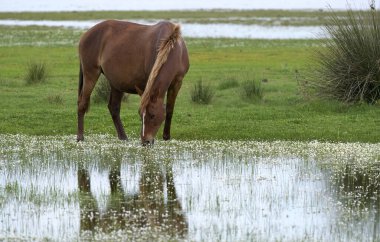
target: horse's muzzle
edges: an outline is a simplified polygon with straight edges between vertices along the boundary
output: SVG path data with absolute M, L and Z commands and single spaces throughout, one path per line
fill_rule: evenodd
M 152 146 L 154 143 L 154 139 L 152 140 L 148 140 L 142 141 L 142 145 L 146 147 L 148 146 Z

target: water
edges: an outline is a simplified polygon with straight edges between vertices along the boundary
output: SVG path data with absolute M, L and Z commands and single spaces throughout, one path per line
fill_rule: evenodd
M 378 241 L 380 228 L 379 204 L 380 170 L 379 161 L 380 145 L 356 143 L 282 142 L 229 141 L 221 142 L 215 141 L 159 142 L 152 148 L 142 148 L 137 139 L 127 143 L 118 141 L 113 136 L 89 136 L 84 143 L 75 143 L 75 136 L 40 137 L 16 135 L 0 135 L 0 239 L 29 240 L 139 240 L 244 241 Z
M 181 23 L 182 32 L 185 37 L 204 38 L 235 38 L 258 39 L 314 39 L 323 37 L 321 26 L 268 26 L 252 25 L 230 24 L 225 24 L 219 23 L 211 24 Z M 0 25 L 11 26 L 42 26 L 59 27 L 83 29 L 87 29 L 101 21 L 55 21 L 43 20 L 39 21 L 25 20 L 0 20 Z M 132 20 L 130 21 L 146 24 L 151 24 L 155 23 L 154 21 L 140 20 Z
M 42 11 L 82 11 L 125 10 L 196 10 L 201 9 L 205 10 L 216 9 L 237 9 L 241 10 L 254 9 L 281 9 L 294 10 L 298 9 L 307 10 L 327 10 L 329 6 L 335 9 L 341 10 L 345 9 L 349 6 L 354 9 L 368 9 L 369 2 L 366 0 L 355 1 L 351 0 L 328 0 L 324 1 L 316 0 L 286 0 L 264 1 L 241 0 L 237 1 L 217 0 L 204 1 L 199 0 L 191 1 L 185 1 L 167 0 L 163 1 L 141 0 L 114 0 L 110 1 L 98 0 L 72 0 L 62 1 L 38 0 L 34 1 L 16 0 L 0 0 L 1 5 L 0 12 Z M 182 23 L 184 36 L 198 38 L 236 38 L 259 39 L 314 39 L 326 37 L 323 33 L 320 26 L 267 26 L 217 23 L 211 24 L 187 23 Z M 29 25 L 69 27 L 87 29 L 100 21 L 33 21 L 11 20 L 0 20 L 0 25 L 15 26 L 31 26 Z M 148 22 L 146 20 L 131 20 L 140 23 Z M 153 22 L 148 20 L 149 24 Z
M 329 6 L 335 9 L 346 9 L 347 3 L 353 8 L 368 8 L 369 1 L 365 0 L 274 0 L 270 1 L 250 0 L 210 0 L 206 1 L 202 0 L 185 0 L 181 1 L 175 0 L 154 1 L 150 0 L 100 0 L 70 0 L 62 1 L 40 0 L 26 1 L 28 0 L 0 0 L 0 12 L 25 11 L 71 11 L 106 10 L 177 10 L 210 9 L 292 9 L 325 9 Z

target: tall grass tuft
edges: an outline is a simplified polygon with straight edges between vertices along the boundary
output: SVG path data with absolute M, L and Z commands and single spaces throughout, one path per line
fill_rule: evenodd
M 211 87 L 207 85 L 206 86 L 201 82 L 203 81 L 198 81 L 198 83 L 194 85 L 194 87 L 191 91 L 191 98 L 193 102 L 201 104 L 209 104 L 211 101 L 214 95 L 214 92 Z
M 261 84 L 261 82 L 256 82 L 253 80 L 246 80 L 241 84 L 242 96 L 243 98 L 248 100 L 251 101 L 257 101 L 262 100 L 263 96 L 263 90 Z
M 347 18 L 338 17 L 337 13 L 331 11 L 331 15 L 324 27 L 325 33 L 331 37 L 325 41 L 325 48 L 321 48 L 315 53 L 316 67 L 306 85 L 318 96 L 323 98 L 336 99 L 348 103 L 364 102 L 372 104 L 376 102 L 380 97 L 380 23 L 379 12 L 373 9 L 374 3 L 369 11 L 357 11 L 347 10 Z
M 26 73 L 25 80 L 28 85 L 34 84 L 41 83 L 45 82 L 47 77 L 46 66 L 44 63 L 40 62 L 39 63 L 35 62 L 32 62 L 28 64 Z
M 104 75 L 101 75 L 96 85 L 93 97 L 93 101 L 96 103 L 101 103 L 108 102 L 110 97 L 111 89 L 111 87 L 108 81 L 105 77 Z M 122 101 L 126 102 L 128 98 L 128 95 L 124 94 Z

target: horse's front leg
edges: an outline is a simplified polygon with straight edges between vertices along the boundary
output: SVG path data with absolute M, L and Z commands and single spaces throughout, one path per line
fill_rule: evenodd
M 117 90 L 111 87 L 111 92 L 108 107 L 109 110 L 119 139 L 122 140 L 127 140 L 127 136 L 124 129 L 120 118 L 120 114 L 121 102 L 124 93 Z
M 170 132 L 171 126 L 171 122 L 173 114 L 174 107 L 177 95 L 181 87 L 183 77 L 179 77 L 174 80 L 170 86 L 167 92 L 166 114 L 166 116 L 163 134 L 163 139 L 168 141 L 171 137 Z

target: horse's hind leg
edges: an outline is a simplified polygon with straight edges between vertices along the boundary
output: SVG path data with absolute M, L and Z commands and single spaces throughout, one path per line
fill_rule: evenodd
M 123 127 L 120 117 L 120 113 L 121 101 L 124 93 L 117 90 L 111 87 L 111 92 L 109 101 L 108 108 L 112 117 L 112 119 L 118 135 L 119 140 L 127 140 L 127 136 Z
M 90 101 L 90 97 L 92 92 L 99 77 L 100 73 L 100 69 L 94 69 L 90 72 L 84 70 L 81 78 L 83 78 L 83 84 L 82 88 L 79 92 L 78 99 L 78 114 L 77 112 L 78 118 L 78 119 L 77 141 L 83 141 L 84 139 L 83 132 L 84 134 L 84 116 L 87 111 L 89 107 Z
M 169 140 L 170 138 L 171 121 L 172 119 L 174 107 L 177 95 L 181 87 L 183 77 L 179 77 L 175 79 L 174 79 L 167 92 L 166 114 L 166 116 L 163 134 L 163 139 L 165 140 Z

